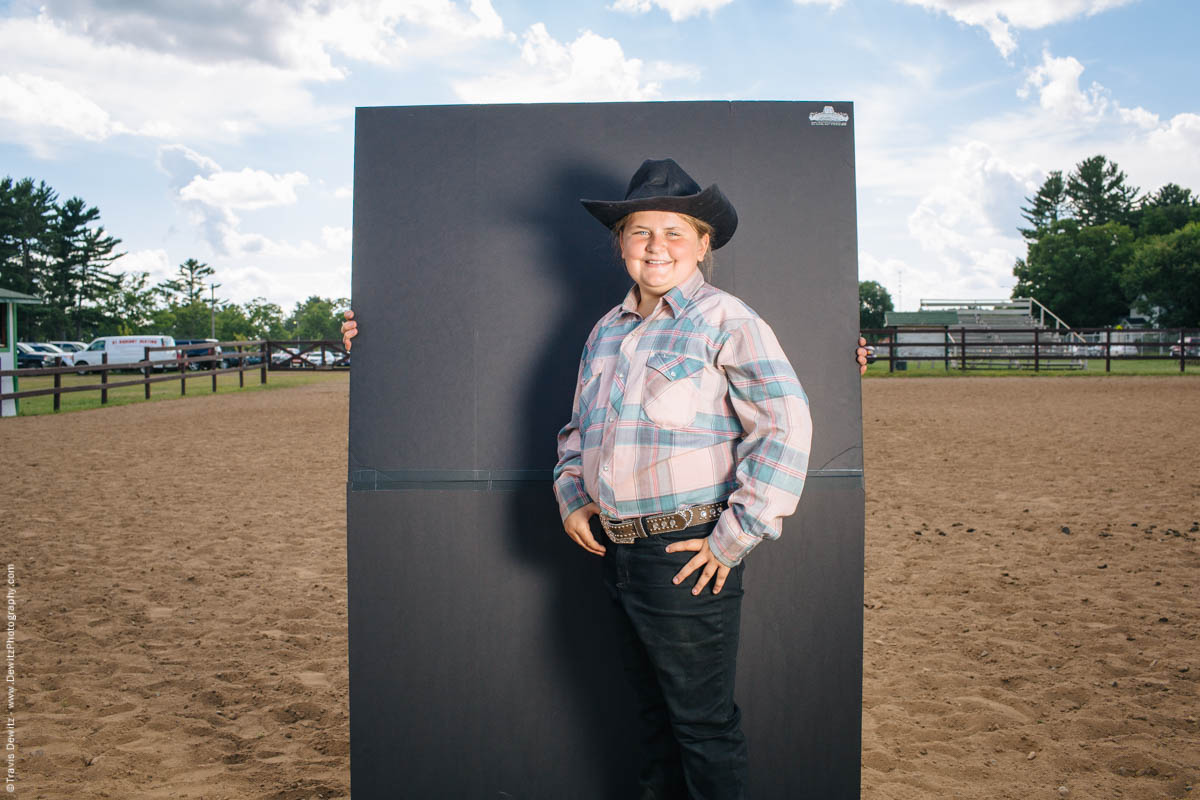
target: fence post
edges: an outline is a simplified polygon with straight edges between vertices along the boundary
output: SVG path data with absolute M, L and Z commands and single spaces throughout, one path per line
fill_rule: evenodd
M 55 391 L 53 397 L 53 411 L 57 413 L 60 409 L 61 387 L 61 373 L 56 372 L 54 375 L 54 387 Z M 61 367 L 61 359 L 56 358 L 56 365 Z
M 1112 329 L 1108 327 L 1105 332 L 1106 337 L 1105 342 L 1105 359 L 1106 363 L 1105 368 L 1106 373 L 1111 372 L 1111 339 Z
M 151 374 L 151 370 L 148 366 L 143 374 L 143 378 L 147 380 L 144 384 L 144 399 L 149 400 L 150 398 L 150 387 L 149 378 Z M 144 361 L 149 362 L 150 360 L 150 354 L 149 347 L 144 347 Z
M 944 370 L 949 371 L 950 346 L 949 326 L 944 324 Z
M 1040 368 L 1040 333 L 1038 328 L 1034 328 L 1033 335 L 1034 333 L 1034 366 L 1035 372 L 1038 372 Z
M 108 369 L 106 368 L 101 370 L 101 382 L 102 386 L 108 384 Z M 101 402 L 103 406 L 107 403 L 107 388 L 101 388 Z M 102 365 L 106 366 L 108 362 L 108 353 L 106 351 L 102 353 Z
M 1180 359 L 1180 372 L 1184 374 L 1186 360 L 1185 337 L 1185 329 L 1181 328 L 1179 335 Z
M 269 340 L 264 340 L 259 344 L 261 345 L 262 359 L 260 363 L 260 385 L 267 383 L 267 371 L 271 356 L 271 346 Z
M 960 328 L 960 352 L 961 356 L 960 361 L 960 370 L 965 371 L 967 367 L 966 362 L 967 355 L 966 350 L 966 329 L 965 326 Z
M 220 368 L 220 360 L 214 358 L 214 360 L 209 362 L 211 371 L 212 387 L 212 391 L 214 394 L 217 390 L 217 379 L 218 371 Z M 210 355 L 216 357 L 216 344 L 210 350 Z
M 245 359 L 242 355 L 243 351 L 243 346 L 239 344 L 235 347 L 238 354 L 238 370 L 239 388 L 243 388 L 244 386 Z
M 896 354 L 897 336 L 896 327 L 892 325 L 888 348 L 888 365 L 889 373 L 894 373 Z

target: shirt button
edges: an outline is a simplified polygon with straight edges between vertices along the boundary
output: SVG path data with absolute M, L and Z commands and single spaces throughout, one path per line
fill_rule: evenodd
M 612 422 L 616 420 L 616 418 L 615 414 L 610 414 L 608 418 L 608 422 Z
M 603 471 L 607 472 L 608 470 L 609 472 L 609 464 L 608 466 L 607 464 L 603 466 Z

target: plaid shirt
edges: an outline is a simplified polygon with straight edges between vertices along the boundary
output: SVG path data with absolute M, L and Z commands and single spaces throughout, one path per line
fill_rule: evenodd
M 684 506 L 727 499 L 728 503 L 709 539 L 710 549 L 721 563 L 734 567 L 761 540 L 779 537 L 782 518 L 795 511 L 806 475 L 812 431 L 807 397 L 770 327 L 739 299 L 705 282 L 699 272 L 666 293 L 646 320 L 636 311 L 638 295 L 634 286 L 621 304 L 600 318 L 584 345 L 570 422 L 558 434 L 558 463 L 554 471 L 554 487 L 563 519 L 593 499 L 610 519 L 672 512 Z

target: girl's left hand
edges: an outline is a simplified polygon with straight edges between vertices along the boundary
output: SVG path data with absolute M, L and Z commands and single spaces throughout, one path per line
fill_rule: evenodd
M 678 584 L 698 569 L 702 570 L 696 583 L 692 590 L 692 595 L 698 595 L 707 583 L 715 576 L 713 587 L 713 594 L 720 593 L 731 569 L 718 561 L 711 551 L 706 538 L 700 538 L 671 543 L 666 548 L 667 552 L 696 551 L 696 555 L 688 561 L 673 579 L 673 583 Z
M 344 314 L 345 319 L 349 320 L 341 325 L 341 332 L 343 336 L 343 343 L 345 350 L 349 353 L 352 344 L 350 340 L 357 335 L 357 322 L 353 320 L 354 314 L 353 310 L 346 310 Z

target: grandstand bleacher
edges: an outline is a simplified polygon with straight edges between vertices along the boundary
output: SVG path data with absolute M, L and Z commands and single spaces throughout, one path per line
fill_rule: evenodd
M 895 344 L 897 360 L 933 359 L 937 361 L 917 360 L 914 364 L 936 365 L 938 361 L 963 369 L 1019 369 L 1034 368 L 1036 362 L 1038 369 L 1081 369 L 1086 367 L 1086 341 L 1050 310 L 1033 298 L 1020 298 L 1008 300 L 922 300 L 917 312 L 886 312 L 884 325 L 898 327 Z M 965 335 L 967 346 L 962 346 Z

